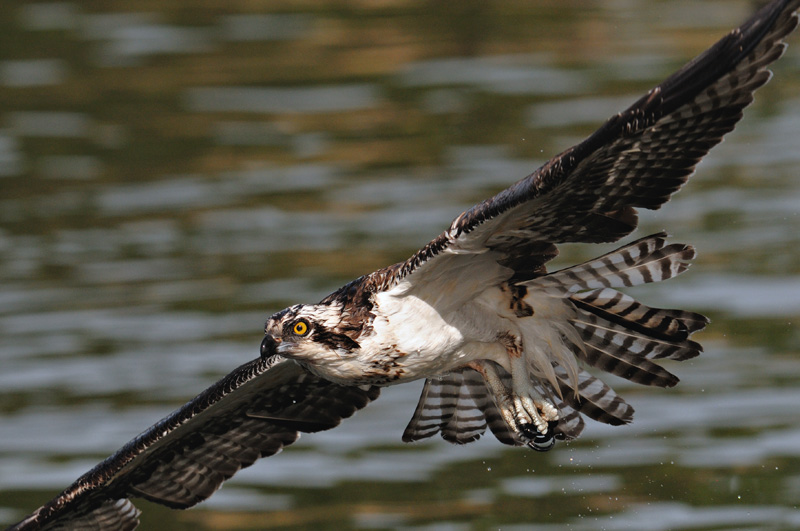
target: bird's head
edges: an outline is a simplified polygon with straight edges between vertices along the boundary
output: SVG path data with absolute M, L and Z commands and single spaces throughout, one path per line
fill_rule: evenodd
M 363 328 L 352 322 L 339 304 L 320 304 L 318 305 L 298 305 L 287 308 L 272 315 L 265 323 L 265 337 L 261 346 L 262 357 L 276 354 L 299 361 L 317 374 L 333 381 L 352 383 L 357 376 L 354 362 L 361 347 L 356 340 Z

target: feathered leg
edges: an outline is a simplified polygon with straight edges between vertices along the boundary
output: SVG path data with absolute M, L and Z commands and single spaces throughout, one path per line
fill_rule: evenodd
M 504 385 L 502 377 L 496 369 L 493 362 L 478 360 L 468 365 L 482 375 L 506 424 L 513 428 L 518 438 L 530 447 L 538 451 L 546 451 L 552 448 L 555 443 L 554 428 L 558 421 L 558 412 L 554 405 L 544 398 L 531 384 L 528 378 L 521 379 L 509 389 Z M 520 370 L 527 374 L 523 364 L 511 363 L 516 366 L 516 370 L 512 370 L 512 382 Z M 525 390 L 521 392 L 518 390 L 520 386 Z M 516 357 L 515 362 L 522 359 Z

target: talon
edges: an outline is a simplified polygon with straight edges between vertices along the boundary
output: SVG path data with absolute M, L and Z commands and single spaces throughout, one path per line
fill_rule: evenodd
M 553 422 L 557 422 L 559 419 L 559 414 L 558 410 L 555 405 L 548 401 L 543 400 L 542 402 L 538 404 L 540 409 L 541 415 L 549 424 Z
M 525 444 L 537 451 L 548 451 L 555 445 L 555 430 L 559 417 L 558 409 L 554 404 L 542 396 L 531 384 L 523 367 L 515 374 L 523 374 L 525 379 L 520 378 L 512 385 L 512 389 L 507 389 L 500 377 L 491 364 L 480 364 L 479 367 L 487 385 L 494 396 L 500 413 L 507 424 Z

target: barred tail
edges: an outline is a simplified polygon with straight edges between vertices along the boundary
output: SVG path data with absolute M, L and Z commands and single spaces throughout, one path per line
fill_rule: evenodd
M 427 379 L 414 414 L 402 436 L 404 443 L 424 439 L 440 433 L 444 439 L 455 444 L 465 444 L 478 439 L 485 431 L 487 424 L 484 413 L 478 406 L 471 391 L 475 386 L 477 395 L 486 394 L 486 388 L 481 376 L 471 369 L 461 369 L 436 378 Z
M 586 415 L 594 420 L 613 425 L 619 425 L 628 423 L 632 420 L 634 411 L 632 407 L 626 402 L 610 387 L 602 381 L 581 368 L 578 373 L 578 387 L 574 390 L 565 370 L 560 367 L 556 367 L 560 387 L 566 403 L 575 410 Z
M 513 446 L 523 446 L 527 443 L 520 439 L 504 420 L 481 375 L 472 369 L 463 368 L 426 381 L 414 414 L 403 434 L 403 442 L 411 442 L 428 438 L 438 433 L 447 441 L 456 444 L 465 444 L 480 438 L 488 427 L 492 433 L 501 443 Z M 556 404 L 561 413 L 559 422 L 554 431 L 557 438 L 563 440 L 569 440 L 578 436 L 584 428 L 584 422 L 579 413 L 567 403 L 556 399 Z M 511 386 L 511 375 L 497 364 L 496 369 L 507 386 Z M 541 394 L 555 396 L 552 390 L 540 388 Z
M 640 384 L 664 387 L 674 386 L 679 379 L 655 362 L 660 359 L 684 360 L 697 356 L 703 348 L 689 336 L 707 325 L 708 319 L 698 313 L 669 309 L 651 308 L 612 288 L 666 280 L 685 271 L 696 254 L 692 246 L 667 243 L 662 232 L 641 239 L 596 259 L 519 284 L 528 288 L 526 298 L 533 308 L 545 308 L 544 312 L 522 317 L 519 323 L 533 342 L 546 340 L 541 334 L 546 330 L 554 330 L 557 335 L 548 341 L 552 349 L 548 368 L 552 377 L 540 378 L 541 367 L 534 368 L 531 377 L 534 388 L 543 396 L 550 398 L 559 410 L 559 420 L 553 431 L 560 440 L 578 437 L 584 426 L 582 415 L 614 426 L 632 421 L 634 410 L 608 385 L 579 366 L 577 361 Z M 463 444 L 479 439 L 488 427 L 502 443 L 519 446 L 525 444 L 505 422 L 482 376 L 472 369 L 462 368 L 426 382 L 416 410 L 403 435 L 403 441 L 416 441 L 440 433 L 445 440 L 457 444 Z M 508 389 L 512 388 L 511 376 L 499 364 L 495 369 Z M 555 311 L 550 301 L 560 299 L 568 307 L 566 312 Z M 555 347 L 560 336 L 562 348 Z
M 700 344 L 690 339 L 691 335 L 707 326 L 708 319 L 699 314 L 682 310 L 651 308 L 612 288 L 665 280 L 684 272 L 695 255 L 693 247 L 682 244 L 667 244 L 664 233 L 659 233 L 638 240 L 598 258 L 524 283 L 531 293 L 546 293 L 545 297 L 562 298 L 570 307 L 567 319 L 572 328 L 562 335 L 563 344 L 579 360 L 587 365 L 643 385 L 673 387 L 680 379 L 655 362 L 660 359 L 685 360 L 699 355 L 703 350 Z M 559 390 L 567 403 L 574 409 L 596 420 L 611 424 L 619 424 L 631 421 L 633 410 L 605 384 L 568 361 L 569 357 L 561 356 L 555 368 Z
M 689 267 L 689 263 L 696 255 L 694 248 L 684 244 L 666 244 L 666 233 L 661 232 L 643 238 L 602 256 L 578 265 L 554 272 L 545 276 L 523 283 L 528 286 L 547 289 L 561 293 L 576 293 L 581 291 L 614 287 L 624 287 L 666 280 L 683 272 Z

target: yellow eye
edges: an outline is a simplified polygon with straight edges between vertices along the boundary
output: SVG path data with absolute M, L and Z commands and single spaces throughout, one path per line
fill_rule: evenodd
M 304 320 L 300 320 L 294 324 L 293 329 L 294 334 L 299 335 L 297 336 L 302 336 L 306 335 L 309 331 L 309 327 L 308 323 Z

